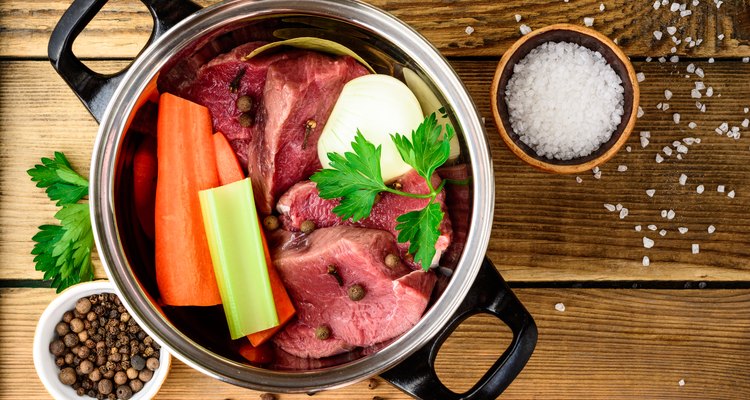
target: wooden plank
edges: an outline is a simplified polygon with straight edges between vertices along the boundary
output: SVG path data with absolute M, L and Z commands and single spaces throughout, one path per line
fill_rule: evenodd
M 624 0 L 583 0 L 567 2 L 556 0 L 543 0 L 498 2 L 492 0 L 470 1 L 457 1 L 371 0 L 370 3 L 387 11 L 414 27 L 447 56 L 500 56 L 520 35 L 519 27 L 523 23 L 535 28 L 563 22 L 582 24 L 584 16 L 595 18 L 593 27 L 612 38 L 616 38 L 630 56 L 652 56 L 669 55 L 673 44 L 665 30 L 669 26 L 678 27 L 676 38 L 684 41 L 677 48 L 675 54 L 693 57 L 737 57 L 750 56 L 750 4 L 747 0 L 737 1 L 725 1 L 718 10 L 713 1 L 702 1 L 697 7 L 687 2 L 692 15 L 683 17 L 664 6 L 654 11 L 651 0 L 635 2 Z M 151 19 L 145 7 L 137 0 L 111 0 L 80 37 L 74 48 L 79 56 L 89 58 L 133 57 L 147 40 L 151 27 Z M 42 0 L 31 3 L 19 0 L 0 2 L 0 57 L 46 57 L 49 34 L 70 2 Z M 690 49 L 686 37 L 704 40 L 701 44 Z M 655 40 L 652 33 L 657 30 L 665 33 L 661 40 Z M 215 4 L 217 0 L 199 0 L 200 5 Z M 475 29 L 471 36 L 464 31 L 468 25 Z M 515 21 L 514 14 L 522 15 L 521 23 Z M 604 12 L 598 11 L 601 3 L 606 7 Z M 723 40 L 718 39 L 718 34 L 725 34 Z
M 503 397 L 509 399 L 547 398 L 562 399 L 616 399 L 639 398 L 680 399 L 740 399 L 750 397 L 750 365 L 746 362 L 750 354 L 750 290 L 678 290 L 523 289 L 516 292 L 535 318 L 539 328 L 539 341 L 532 359 Z M 32 338 L 37 318 L 54 295 L 50 289 L 0 289 L 0 379 L 3 383 L 1 398 L 49 398 L 35 375 L 31 357 Z M 494 319 L 482 316 L 469 319 L 446 343 L 439 355 L 438 372 L 445 383 L 456 389 L 469 386 L 497 356 L 507 337 L 498 332 Z M 157 398 L 203 399 L 211 392 L 211 398 L 257 398 L 259 393 L 238 388 L 206 377 L 177 361 Z M 379 379 L 381 385 L 370 391 L 364 383 L 321 393 L 312 398 L 339 399 L 369 399 L 376 394 L 390 400 L 410 398 Z M 303 394 L 278 396 L 280 400 L 309 398 Z M 566 305 L 566 312 L 556 311 L 553 306 L 560 301 Z M 677 385 L 682 378 L 684 386 Z
M 750 118 L 742 109 L 750 106 L 750 65 L 738 62 L 700 63 L 706 74 L 702 81 L 716 89 L 714 97 L 700 99 L 708 105 L 707 113 L 698 112 L 690 95 L 696 77 L 684 78 L 686 63 L 635 63 L 646 75 L 640 101 L 646 111 L 629 143 L 633 152 L 623 151 L 603 167 L 601 181 L 588 174 L 581 175 L 584 182 L 578 185 L 573 176 L 557 176 L 539 172 L 520 163 L 500 141 L 490 117 L 488 92 L 494 61 L 457 61 L 453 63 L 482 112 L 487 117 L 486 126 L 493 157 L 497 185 L 494 228 L 488 254 L 509 281 L 670 280 L 750 280 L 750 221 L 745 210 L 750 209 L 750 156 L 746 137 L 736 141 L 713 132 L 724 121 L 740 127 L 741 118 Z M 55 208 L 29 180 L 25 172 L 43 156 L 49 156 L 57 149 L 65 152 L 79 171 L 87 173 L 92 144 L 98 127 L 46 61 L 2 62 L 0 66 L 0 112 L 3 128 L 0 132 L 0 254 L 0 279 L 40 279 L 41 273 L 33 271 L 30 240 L 39 224 L 52 222 Z M 702 143 L 692 145 L 682 161 L 673 158 L 659 165 L 652 160 L 662 147 L 687 136 L 702 138 Z M 623 221 L 603 208 L 602 203 L 621 203 L 631 211 Z M 663 90 L 669 87 L 674 94 L 667 112 L 656 110 L 655 104 L 665 102 Z M 638 131 L 651 131 L 651 144 L 644 150 L 639 144 Z M 715 191 L 720 184 L 737 191 L 734 200 Z M 643 249 L 642 238 L 645 234 L 657 242 L 652 250 Z M 660 218 L 662 209 L 674 209 L 677 215 L 673 221 Z M 646 228 L 651 223 L 669 231 L 664 238 Z M 113 69 L 124 65 L 119 62 L 97 62 L 95 66 Z M 687 186 L 679 186 L 678 179 L 683 172 L 689 176 Z M 645 254 L 651 258 L 651 267 L 645 269 L 640 262 Z M 682 122 L 675 126 L 671 113 L 681 112 Z M 652 199 L 645 195 L 645 190 L 653 187 L 658 192 Z M 691 244 L 700 243 L 700 254 L 691 254 Z M 707 188 L 701 196 L 694 189 L 699 182 Z M 676 232 L 679 225 L 690 228 L 685 236 Z M 618 165 L 628 165 L 628 172 L 616 172 Z M 717 227 L 713 235 L 706 233 L 708 224 Z M 689 120 L 699 124 L 694 130 L 687 127 Z M 644 232 L 635 232 L 634 225 L 641 225 Z

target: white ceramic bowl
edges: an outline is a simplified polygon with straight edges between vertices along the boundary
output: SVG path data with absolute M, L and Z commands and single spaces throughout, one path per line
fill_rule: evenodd
M 55 334 L 55 325 L 60 322 L 64 313 L 74 308 L 78 299 L 94 294 L 105 293 L 116 293 L 114 285 L 107 281 L 101 280 L 74 285 L 61 293 L 49 304 L 41 316 L 36 328 L 33 346 L 33 357 L 35 368 L 39 377 L 47 390 L 56 399 L 92 399 L 88 396 L 78 396 L 72 388 L 60 382 L 58 377 L 60 369 L 55 365 L 55 357 L 49 352 L 49 344 L 53 341 Z M 157 393 L 167 376 L 171 363 L 171 356 L 163 346 L 160 352 L 160 365 L 149 382 L 145 383 L 142 390 L 132 395 L 131 400 L 141 400 L 150 399 Z

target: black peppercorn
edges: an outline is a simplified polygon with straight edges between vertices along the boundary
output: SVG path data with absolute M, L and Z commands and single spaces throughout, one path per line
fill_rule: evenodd
M 145 367 L 145 363 L 146 363 L 145 359 L 139 355 L 136 355 L 130 358 L 131 365 L 135 370 L 140 371 Z

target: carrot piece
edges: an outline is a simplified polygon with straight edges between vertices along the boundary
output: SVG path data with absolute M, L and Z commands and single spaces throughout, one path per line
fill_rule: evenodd
M 265 235 L 261 226 L 261 237 L 263 244 L 270 283 L 279 322 L 278 326 L 254 333 L 247 336 L 253 346 L 259 346 L 267 341 L 283 327 L 294 315 L 296 311 L 294 307 L 283 283 L 270 257 L 270 253 Z
M 254 346 L 246 341 L 243 341 L 238 350 L 240 355 L 253 364 L 267 364 L 273 361 L 274 357 L 274 353 L 273 349 L 270 345 L 266 344 L 259 346 Z
M 136 214 L 139 222 L 146 236 L 152 240 L 154 239 L 154 216 L 157 175 L 157 166 L 156 141 L 151 137 L 145 137 L 143 141 L 139 144 L 134 154 L 133 161 L 133 196 Z
M 203 220 L 199 199 L 199 191 L 215 187 L 219 184 L 215 153 L 213 149 L 211 116 L 207 108 L 165 92 L 160 98 L 157 132 L 158 177 L 155 206 L 155 245 L 156 279 L 163 304 L 177 306 L 209 306 L 222 303 L 213 270 L 212 261 L 203 225 Z
M 213 136 L 214 147 L 220 184 L 224 185 L 244 179 L 245 175 L 234 151 L 223 133 L 217 131 Z

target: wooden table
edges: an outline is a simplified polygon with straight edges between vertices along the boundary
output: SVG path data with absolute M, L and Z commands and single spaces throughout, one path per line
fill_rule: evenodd
M 740 127 L 743 135 L 750 135 L 750 129 L 740 126 L 750 106 L 750 65 L 740 59 L 750 56 L 750 1 L 726 1 L 718 9 L 712 0 L 688 5 L 693 15 L 682 17 L 665 5 L 654 11 L 653 1 L 604 0 L 605 11 L 599 12 L 600 1 L 443 1 L 372 0 L 416 28 L 448 56 L 483 113 L 494 159 L 497 188 L 494 226 L 489 256 L 537 320 L 540 340 L 531 361 L 503 396 L 510 399 L 654 398 L 695 399 L 750 399 L 750 139 L 733 140 L 714 131 L 723 122 Z M 34 372 L 31 356 L 32 336 L 38 316 L 54 295 L 33 267 L 30 240 L 38 225 L 53 222 L 54 206 L 29 180 L 25 170 L 56 150 L 65 152 L 78 171 L 87 171 L 97 124 L 49 65 L 45 52 L 50 31 L 70 2 L 5 0 L 0 3 L 0 367 L 0 397 L 39 399 L 49 397 Z M 642 115 L 626 150 L 602 167 L 601 180 L 586 172 L 579 177 L 548 175 L 521 164 L 500 142 L 490 115 L 488 92 L 495 65 L 503 52 L 519 35 L 521 22 L 535 28 L 558 22 L 582 23 L 586 16 L 595 17 L 594 28 L 617 40 L 646 78 L 641 87 Z M 75 52 L 97 71 L 115 71 L 125 66 L 147 40 L 151 21 L 144 7 L 135 0 L 112 0 L 76 42 Z M 439 353 L 439 376 L 456 391 L 470 387 L 510 339 L 492 318 L 474 317 L 466 322 Z M 158 399 L 255 399 L 259 394 L 216 381 L 176 361 Z M 315 395 L 324 399 L 407 399 L 405 395 L 382 381 L 373 391 L 364 383 Z M 659 165 L 654 160 L 663 147 L 686 137 L 701 138 L 680 161 L 673 155 Z M 700 99 L 708 108 L 701 114 L 690 94 L 697 79 L 714 88 L 714 96 Z M 631 212 L 623 219 L 603 208 L 603 203 L 622 204 Z M 679 63 L 647 61 L 647 57 L 680 55 Z M 690 62 L 706 71 L 703 80 L 685 71 Z M 639 131 L 651 131 L 650 145 L 641 148 Z M 675 25 L 681 43 L 675 46 L 666 27 Z M 644 249 L 643 235 L 656 240 L 653 249 Z M 660 216 L 661 209 L 677 212 L 673 221 Z M 649 223 L 667 231 L 664 237 L 648 229 Z M 281 395 L 280 399 L 306 399 L 306 395 Z M 688 36 L 703 43 L 689 48 Z M 651 258 L 651 266 L 641 265 L 644 254 Z M 698 255 L 691 252 L 693 242 L 701 245 Z M 667 111 L 657 109 L 657 103 L 670 103 Z M 673 123 L 674 112 L 682 114 L 680 124 Z M 688 175 L 686 186 L 678 183 L 682 173 Z M 674 97 L 665 101 L 664 89 L 670 89 Z M 664 32 L 661 41 L 652 36 L 656 30 Z M 555 310 L 555 303 L 564 303 L 565 312 Z M 105 277 L 97 261 L 96 277 Z M 702 195 L 695 191 L 700 183 L 706 188 Z M 688 227 L 688 233 L 679 234 L 677 227 Z M 654 197 L 647 196 L 646 189 L 656 189 Z M 726 185 L 725 194 L 717 191 L 718 185 Z

